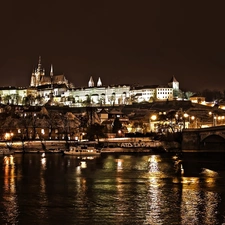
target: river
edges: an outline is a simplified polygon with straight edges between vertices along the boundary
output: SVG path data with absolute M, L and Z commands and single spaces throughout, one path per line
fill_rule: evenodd
M 166 225 L 173 224 L 210 225 L 225 224 L 225 154 L 187 154 L 179 156 L 171 153 L 166 153 L 159 155 L 137 154 L 104 154 L 97 158 L 80 158 L 58 154 L 44 154 L 34 153 L 30 154 L 15 154 L 11 156 L 0 156 L 0 224 L 24 224 L 59 225 L 89 224 L 104 225 L 111 224 L 122 225 L 159 224 Z

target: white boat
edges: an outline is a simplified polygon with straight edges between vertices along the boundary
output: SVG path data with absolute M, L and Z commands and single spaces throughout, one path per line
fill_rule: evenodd
M 85 156 L 97 156 L 101 154 L 101 151 L 97 149 L 96 148 L 94 145 L 84 144 L 77 144 L 79 145 L 71 146 L 70 145 L 69 150 L 65 150 L 64 153 L 64 154 L 68 155 Z

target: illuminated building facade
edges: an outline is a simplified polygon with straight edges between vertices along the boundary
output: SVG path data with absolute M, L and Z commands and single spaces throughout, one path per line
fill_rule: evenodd
M 70 84 L 64 75 L 54 75 L 52 64 L 49 76 L 45 75 L 45 70 L 42 66 L 41 61 L 41 57 L 39 57 L 38 65 L 36 69 L 32 72 L 31 77 L 30 86 L 22 88 L 20 87 L 0 87 L 0 102 L 4 104 L 27 105 L 43 105 L 47 104 L 52 105 L 58 105 L 62 106 L 65 105 L 73 107 L 79 107 L 89 105 L 103 106 L 104 105 L 126 105 L 134 103 L 158 101 L 173 100 L 175 96 L 179 91 L 179 82 L 173 77 L 167 85 L 145 85 L 141 86 L 121 85 L 117 85 L 103 86 L 100 76 L 96 84 L 91 76 L 87 86 L 83 87 L 75 87 L 71 82 Z

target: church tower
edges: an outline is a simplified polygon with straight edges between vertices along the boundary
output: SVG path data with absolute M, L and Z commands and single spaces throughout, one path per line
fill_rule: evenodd
M 32 87 L 36 86 L 36 80 L 35 71 L 34 69 L 31 76 L 31 80 L 30 85 Z
M 179 89 L 179 83 L 176 79 L 174 75 L 173 76 L 169 83 L 168 84 L 169 87 L 173 88 L 174 91 L 178 91 Z
M 41 62 L 41 56 L 39 56 L 38 66 L 37 69 L 34 70 L 31 77 L 31 81 L 30 86 L 32 87 L 36 87 L 40 85 L 41 85 L 41 80 L 44 75 L 45 75 L 45 71 L 42 67 Z

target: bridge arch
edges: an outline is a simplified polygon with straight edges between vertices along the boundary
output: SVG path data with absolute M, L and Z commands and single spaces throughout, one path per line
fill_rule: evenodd
M 219 151 L 217 150 L 221 151 L 224 151 L 225 153 L 225 138 L 220 135 L 216 134 L 212 134 L 205 137 L 205 138 L 200 141 L 200 150 L 209 150 L 214 151 L 212 150 Z

